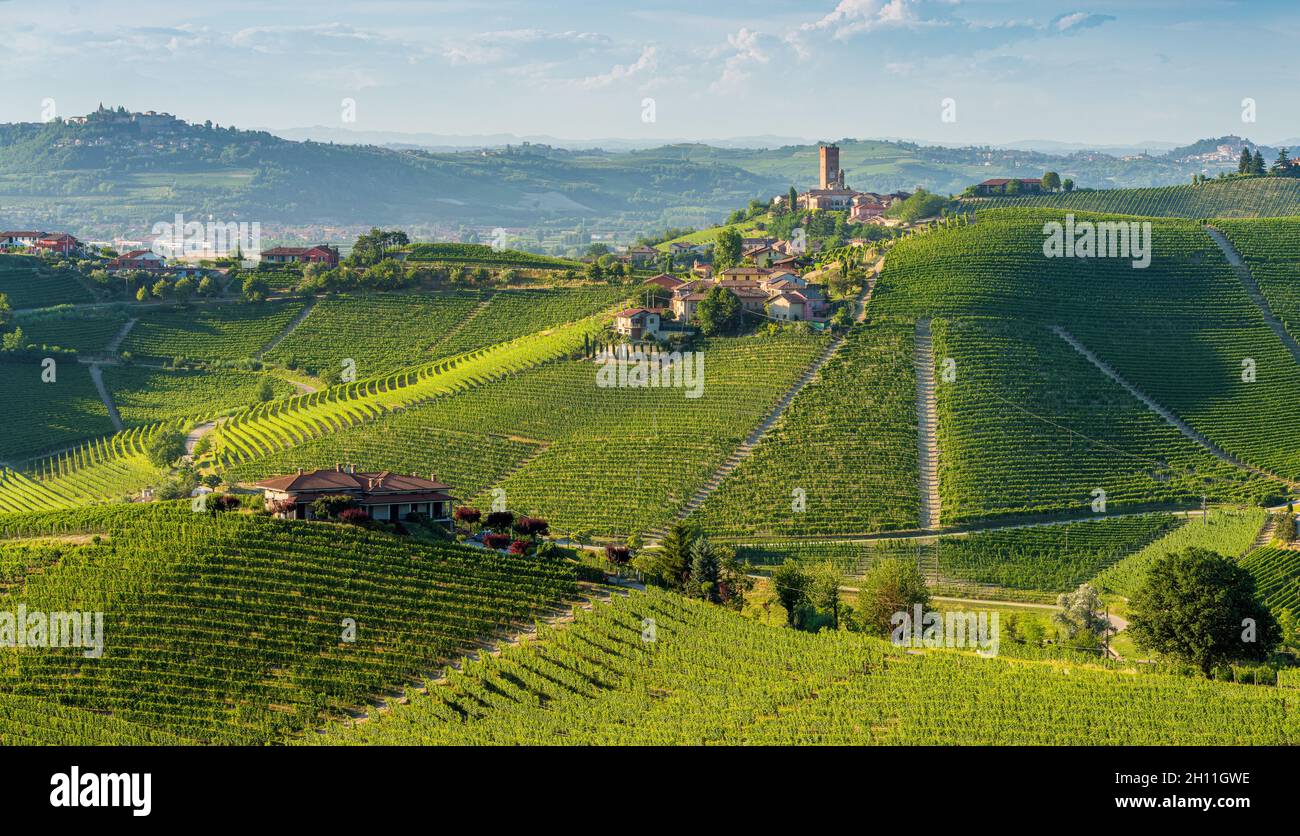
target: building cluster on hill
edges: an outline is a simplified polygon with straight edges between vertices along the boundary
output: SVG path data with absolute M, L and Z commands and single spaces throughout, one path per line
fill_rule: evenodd
M 120 106 L 114 109 L 106 108 L 101 102 L 98 108 L 85 116 L 71 117 L 65 120 L 68 124 L 81 125 L 134 125 L 144 132 L 166 131 L 184 124 L 178 118 L 171 114 L 151 110 L 142 112 L 129 112 Z
M 848 221 L 855 223 L 879 223 L 888 209 L 895 203 L 906 199 L 910 194 L 901 191 L 887 194 L 858 191 L 847 186 L 844 171 L 839 165 L 839 149 L 837 145 L 819 145 L 819 186 L 796 196 L 797 204 L 795 208 L 808 211 L 824 210 L 849 212 Z M 786 194 L 773 198 L 773 205 L 782 205 L 790 200 Z

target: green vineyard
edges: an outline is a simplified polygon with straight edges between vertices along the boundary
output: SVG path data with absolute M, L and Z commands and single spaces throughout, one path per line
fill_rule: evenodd
M 411 699 L 358 724 L 343 722 L 308 742 L 332 744 L 444 745 L 963 744 L 1145 744 L 1173 738 L 1204 744 L 1277 744 L 1294 741 L 1300 730 L 1300 711 L 1274 689 L 1223 684 L 1156 674 L 1130 674 L 1064 663 L 979 658 L 969 653 L 939 650 L 911 656 L 883 642 L 848 633 L 809 634 L 773 628 L 709 605 L 657 591 L 624 596 L 591 612 L 579 611 L 574 624 L 541 633 L 538 639 L 462 666 Z
M 552 560 L 519 558 L 449 545 L 425 545 L 346 527 L 286 523 L 260 516 L 196 514 L 182 501 L 107 519 L 102 540 L 65 545 L 57 564 L 32 573 L 2 594 L 4 610 L 103 612 L 102 655 L 89 664 L 83 647 L 50 647 L 36 653 L 7 648 L 0 684 L 5 693 L 97 712 L 194 741 L 250 744 L 273 741 L 351 710 L 457 656 L 476 638 L 522 623 L 576 591 L 571 568 Z M 77 526 L 79 512 L 70 512 L 66 525 Z M 19 528 L 22 519 L 0 524 Z

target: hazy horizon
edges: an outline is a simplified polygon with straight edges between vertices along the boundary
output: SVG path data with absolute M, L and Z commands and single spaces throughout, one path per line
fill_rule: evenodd
M 146 0 L 108 4 L 0 0 L 8 37 L 0 68 L 12 90 L 25 91 L 0 101 L 0 121 L 38 121 L 52 110 L 62 117 L 86 113 L 101 103 L 172 112 L 187 120 L 239 126 L 332 126 L 348 130 L 453 135 L 502 134 L 610 138 L 652 143 L 672 138 L 896 136 L 949 145 L 1002 145 L 1038 140 L 1093 146 L 1130 146 L 1144 142 L 1181 142 L 1233 133 L 1266 143 L 1300 135 L 1300 92 L 1269 58 L 1293 48 L 1300 10 L 1273 2 L 1067 2 L 899 0 L 724 0 L 706 8 L 680 0 L 658 0 L 630 9 L 574 2 L 547 3 L 386 0 L 365 5 L 291 0 L 270 5 L 239 0 L 203 8 Z

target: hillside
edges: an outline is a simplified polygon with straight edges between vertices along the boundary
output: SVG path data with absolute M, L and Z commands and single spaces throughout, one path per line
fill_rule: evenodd
M 524 622 L 576 592 L 572 569 L 550 559 L 524 559 L 451 545 L 431 545 L 343 526 L 294 523 L 236 513 L 194 514 L 186 502 L 38 515 L 0 515 L 0 530 L 8 537 L 56 531 L 100 535 L 93 542 L 51 540 L 34 549 L 20 540 L 0 540 L 6 568 L 21 553 L 20 568 L 0 595 L 3 610 L 103 612 L 102 655 L 88 665 L 81 647 L 51 648 L 39 655 L 6 649 L 0 692 L 108 714 L 116 719 L 202 743 L 261 744 L 354 709 L 376 696 L 399 688 L 465 651 L 479 638 Z M 356 628 L 355 637 L 347 636 L 348 618 Z
M 574 624 L 543 632 L 538 639 L 467 664 L 410 701 L 359 724 L 342 723 L 307 739 L 310 743 L 405 745 L 867 745 L 1088 745 L 1196 743 L 1253 745 L 1291 743 L 1300 732 L 1300 713 L 1281 691 L 1052 660 L 982 659 L 969 652 L 935 650 L 912 655 L 885 642 L 843 632 L 812 635 L 763 625 L 722 609 L 662 592 L 635 593 L 578 615 Z
M 1157 217 L 1214 218 L 1280 217 L 1300 214 L 1300 180 L 1280 177 L 1258 177 L 1245 179 L 1212 180 L 1198 184 L 1169 185 L 1152 188 L 1116 188 L 1014 197 L 963 199 L 960 204 L 967 208 L 1004 207 L 1032 207 Z

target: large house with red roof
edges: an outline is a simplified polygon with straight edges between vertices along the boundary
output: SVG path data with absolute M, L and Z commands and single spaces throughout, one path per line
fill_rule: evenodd
M 266 507 L 284 519 L 314 519 L 312 504 L 318 499 L 328 496 L 346 496 L 352 499 L 374 519 L 382 521 L 402 521 L 411 513 L 440 523 L 451 524 L 453 498 L 448 492 L 451 488 L 433 478 L 425 479 L 412 474 L 408 476 L 389 472 L 357 472 L 355 466 L 336 465 L 333 470 L 323 469 L 280 476 L 254 483 L 264 491 Z
M 113 259 L 106 266 L 106 271 L 111 272 L 130 270 L 159 271 L 166 269 L 166 263 L 164 258 L 151 250 L 147 249 L 138 249 L 124 253 Z
M 311 263 L 321 263 L 331 267 L 337 267 L 339 263 L 339 254 L 336 248 L 326 245 L 318 245 L 310 247 L 277 247 L 261 252 L 261 260 L 272 264 Z
M 35 249 L 67 256 L 81 251 L 83 244 L 72 235 L 65 233 L 52 233 L 41 231 L 0 231 L 0 250 Z
M 615 329 L 618 334 L 626 336 L 632 340 L 637 341 L 658 336 L 660 329 L 660 314 L 662 309 L 637 307 L 620 311 L 615 314 Z

